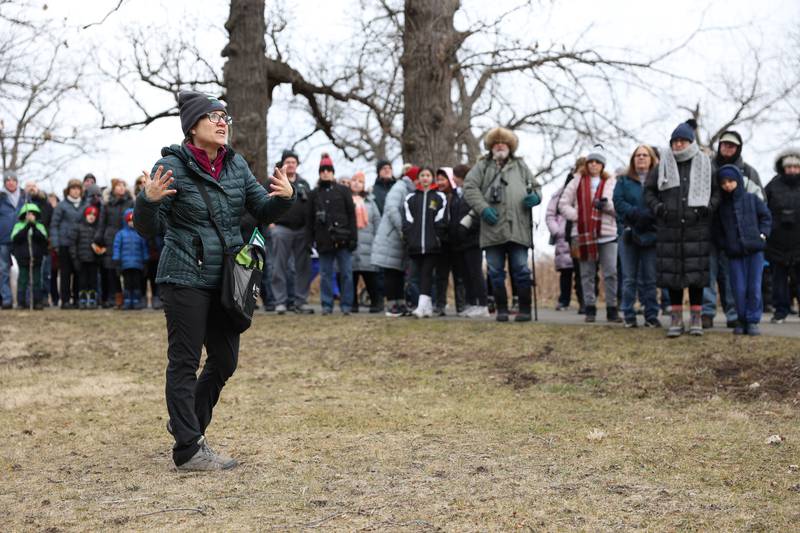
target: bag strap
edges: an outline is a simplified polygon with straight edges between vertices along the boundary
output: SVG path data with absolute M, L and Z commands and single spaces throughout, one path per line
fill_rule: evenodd
M 220 228 L 215 218 L 210 198 L 206 186 L 203 184 L 201 179 L 192 178 L 196 185 L 206 205 L 212 225 L 214 228 L 223 247 L 223 252 L 227 251 L 227 244 Z

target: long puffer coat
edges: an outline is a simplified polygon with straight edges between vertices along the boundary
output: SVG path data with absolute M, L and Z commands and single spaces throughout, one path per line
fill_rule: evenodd
M 570 245 L 567 239 L 566 231 L 568 222 L 565 216 L 559 212 L 558 205 L 563 189 L 563 187 L 555 191 L 548 204 L 545 220 L 555 247 L 555 266 L 556 270 L 564 270 L 574 268 L 573 260 L 571 256 Z
M 371 260 L 372 264 L 378 267 L 399 270 L 403 270 L 407 259 L 407 255 L 403 239 L 402 229 L 403 225 L 403 207 L 406 196 L 415 190 L 414 183 L 409 177 L 403 177 L 392 187 L 387 195 L 383 213 L 373 245 Z
M 371 257 L 373 245 L 381 219 L 381 215 L 376 202 L 372 195 L 367 195 L 364 199 L 364 205 L 367 210 L 368 220 L 367 226 L 358 229 L 358 242 L 356 250 L 353 254 L 352 259 L 352 268 L 353 272 L 363 271 L 364 272 L 372 272 L 378 269 L 371 262 Z
M 766 187 L 766 195 L 767 203 L 772 215 L 772 230 L 768 240 L 765 255 L 770 262 L 787 266 L 797 265 L 800 260 L 800 175 L 788 176 L 783 174 L 783 169 L 780 169 L 781 173 L 774 177 Z
M 132 195 L 126 190 L 123 196 L 119 197 L 111 193 L 100 212 L 98 223 L 98 228 L 95 237 L 95 243 L 108 248 L 103 257 L 103 266 L 106 268 L 114 268 L 111 249 L 113 245 L 116 234 L 125 226 L 124 213 L 128 208 L 132 208 L 134 203 Z
M 657 285 L 663 288 L 679 290 L 688 287 L 706 287 L 709 282 L 709 259 L 712 239 L 711 228 L 714 213 L 719 205 L 719 189 L 713 176 L 709 204 L 705 207 L 688 207 L 689 182 L 692 159 L 677 163 L 680 180 L 679 187 L 658 191 L 658 166 L 651 169 L 646 180 L 645 193 L 645 203 L 656 216 L 656 232 L 657 236 L 656 251 Z M 706 157 L 699 154 L 694 157 Z

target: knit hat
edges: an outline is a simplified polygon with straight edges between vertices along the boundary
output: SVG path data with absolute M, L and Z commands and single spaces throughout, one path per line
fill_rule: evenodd
M 514 154 L 518 146 L 518 137 L 510 130 L 499 126 L 488 131 L 484 139 L 484 145 L 486 149 L 490 151 L 495 144 L 503 143 L 508 146 L 511 154 Z
M 677 139 L 685 139 L 691 142 L 695 142 L 695 133 L 694 129 L 689 121 L 682 123 L 678 125 L 672 133 L 670 139 L 670 143 L 674 142 Z
M 134 211 L 132 208 L 127 208 L 124 212 L 123 216 L 126 223 L 129 222 L 133 219 Z
M 335 172 L 333 162 L 331 158 L 328 153 L 322 153 L 319 166 L 319 172 L 322 172 L 324 170 L 330 170 L 331 172 Z
M 226 111 L 225 104 L 216 98 L 205 94 L 193 91 L 181 91 L 178 95 L 178 102 L 181 125 L 184 136 L 188 137 L 190 129 L 205 115 L 214 111 Z
M 587 163 L 590 161 L 596 161 L 602 164 L 605 169 L 606 163 L 606 159 L 605 155 L 601 151 L 603 146 L 599 145 L 595 145 L 594 150 L 587 155 L 586 159 Z
M 412 181 L 416 181 L 417 180 L 420 169 L 420 167 L 412 165 L 408 170 L 407 170 L 405 175 L 411 179 Z
M 376 164 L 376 173 L 379 174 L 381 170 L 384 166 L 388 166 L 391 167 L 391 162 L 387 160 L 383 159 L 380 159 Z
M 98 182 L 97 181 L 95 176 L 91 173 L 87 173 L 84 177 L 83 180 L 83 184 L 85 185 L 87 181 L 91 180 L 94 183 Z
M 287 158 L 294 158 L 297 162 L 299 165 L 300 161 L 299 156 L 298 157 L 297 153 L 290 149 L 286 149 L 282 152 L 279 166 L 281 166 L 282 167 L 284 163 Z
M 94 214 L 92 215 L 97 216 L 99 214 L 99 210 L 96 206 L 90 205 L 85 208 L 83 213 L 85 217 L 86 216 L 90 215 L 88 214 Z
M 729 164 L 721 167 L 718 171 L 717 176 L 718 182 L 722 182 L 724 180 L 728 180 L 739 181 L 743 179 L 742 174 L 739 168 L 734 165 Z

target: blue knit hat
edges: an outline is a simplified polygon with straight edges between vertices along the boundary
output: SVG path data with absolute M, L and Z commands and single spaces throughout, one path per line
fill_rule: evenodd
M 695 142 L 695 132 L 691 125 L 686 122 L 682 122 L 684 123 L 679 124 L 672 133 L 670 139 L 670 143 L 674 142 L 677 139 L 685 139 L 691 142 Z
M 717 177 L 718 181 L 728 180 L 739 181 L 743 179 L 742 174 L 740 170 L 736 165 L 728 164 L 723 166 L 718 170 Z

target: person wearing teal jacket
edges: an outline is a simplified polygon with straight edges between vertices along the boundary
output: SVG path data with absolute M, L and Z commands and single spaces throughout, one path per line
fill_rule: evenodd
M 246 161 L 227 144 L 232 119 L 219 99 L 196 92 L 183 90 L 178 96 L 179 111 L 185 142 L 162 149 L 162 157 L 154 166 L 152 173 L 144 172 L 144 188 L 136 198 L 133 217 L 135 229 L 144 237 L 154 237 L 164 231 L 164 245 L 160 258 L 156 277 L 166 316 L 168 340 L 166 382 L 166 400 L 169 417 L 167 428 L 174 438 L 172 457 L 178 470 L 216 470 L 233 468 L 238 462 L 214 452 L 206 442 L 205 433 L 224 384 L 236 369 L 240 335 L 231 327 L 220 300 L 224 250 L 243 244 L 239 218 L 247 211 L 262 224 L 272 223 L 292 205 L 296 196 L 294 188 L 279 168 L 270 179 L 270 193 L 257 182 Z M 209 197 L 214 219 L 226 242 L 220 242 L 199 187 L 205 188 Z M 208 354 L 200 377 L 196 375 L 204 345 Z

